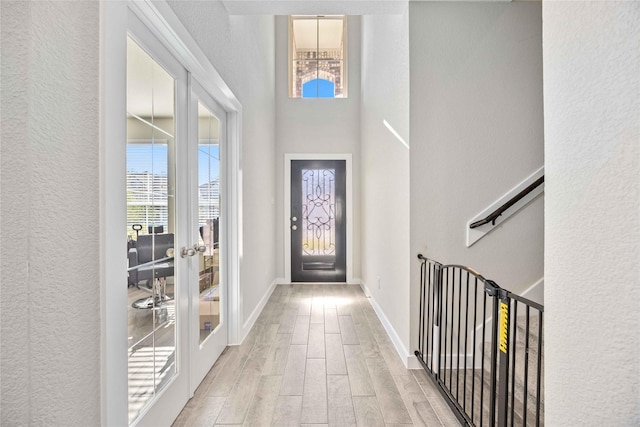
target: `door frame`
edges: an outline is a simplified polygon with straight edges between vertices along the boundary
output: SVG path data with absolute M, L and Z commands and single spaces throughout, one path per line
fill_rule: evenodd
M 177 59 L 198 81 L 225 110 L 227 119 L 228 169 L 228 205 L 229 211 L 227 276 L 228 280 L 227 317 L 229 328 L 229 344 L 238 344 L 242 309 L 239 286 L 240 280 L 240 239 L 242 224 L 241 209 L 242 199 L 241 174 L 242 106 L 238 100 L 167 3 L 148 0 L 131 0 L 124 2 L 100 2 L 100 122 L 100 216 L 100 286 L 101 304 L 99 308 L 101 319 L 101 401 L 102 425 L 128 425 L 127 336 L 127 302 L 125 242 L 124 236 L 111 230 L 126 230 L 126 187 L 125 182 L 126 160 L 125 144 L 118 144 L 113 141 L 126 141 L 126 71 L 128 16 L 132 15 L 139 19 L 162 47 Z
M 285 283 L 291 283 L 291 236 L 290 223 L 291 201 L 291 162 L 294 160 L 344 160 L 346 168 L 346 249 L 346 284 L 355 284 L 353 273 L 353 200 L 352 171 L 352 153 L 329 154 L 309 153 L 285 153 L 284 169 L 284 210 L 283 214 L 284 236 L 284 273 Z

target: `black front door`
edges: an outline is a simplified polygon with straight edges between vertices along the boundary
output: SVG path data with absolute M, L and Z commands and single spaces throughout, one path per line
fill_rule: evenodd
M 346 282 L 346 180 L 345 176 L 346 160 L 291 160 L 291 209 L 290 216 L 291 238 L 291 282 Z

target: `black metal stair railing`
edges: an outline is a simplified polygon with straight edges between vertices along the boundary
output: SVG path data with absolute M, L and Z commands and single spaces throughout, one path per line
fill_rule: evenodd
M 509 292 L 470 268 L 458 265 L 445 265 L 418 255 L 421 261 L 420 320 L 418 348 L 414 353 L 447 400 L 462 424 L 470 426 L 543 426 L 544 401 L 543 394 L 543 306 Z

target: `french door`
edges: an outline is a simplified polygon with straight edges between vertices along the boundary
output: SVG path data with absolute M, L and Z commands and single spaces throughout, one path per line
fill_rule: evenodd
M 291 244 L 291 282 L 346 282 L 346 160 L 291 160 L 290 228 Z
M 227 248 L 226 239 L 227 219 L 225 165 L 226 113 L 174 57 L 163 48 L 136 18 L 132 17 L 131 30 L 127 42 L 127 124 L 126 179 L 128 330 L 128 420 L 131 425 L 166 425 L 175 418 L 227 344 Z
M 198 277 L 191 277 L 190 283 L 198 285 L 191 287 L 190 297 L 191 305 L 191 383 L 194 391 L 228 343 L 227 298 L 227 271 L 224 267 L 226 260 L 227 236 L 225 232 L 227 228 L 226 182 L 222 179 L 226 174 L 226 113 L 198 83 L 190 79 L 191 94 L 190 101 L 190 128 L 194 137 L 190 143 L 191 173 L 191 198 L 195 203 L 191 203 L 191 240 L 198 243 L 197 256 L 191 259 L 192 267 L 190 271 Z

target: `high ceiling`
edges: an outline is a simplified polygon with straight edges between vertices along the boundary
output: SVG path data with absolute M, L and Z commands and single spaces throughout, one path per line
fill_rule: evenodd
M 387 14 L 402 14 L 406 9 L 408 2 L 404 0 L 381 0 L 377 1 L 363 0 L 331 1 L 305 0 L 223 0 L 225 7 L 229 14 L 248 15 L 252 14 L 275 15 L 317 15 L 321 14 L 340 15 L 364 15 Z

